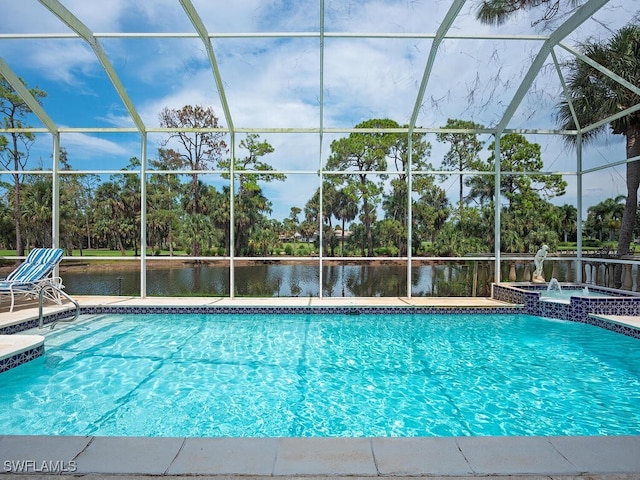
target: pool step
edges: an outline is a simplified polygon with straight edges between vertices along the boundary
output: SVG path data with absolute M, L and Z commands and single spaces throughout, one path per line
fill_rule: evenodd
M 17 335 L 0 335 L 0 373 L 16 367 L 41 356 L 44 354 L 44 336 L 38 335 Z

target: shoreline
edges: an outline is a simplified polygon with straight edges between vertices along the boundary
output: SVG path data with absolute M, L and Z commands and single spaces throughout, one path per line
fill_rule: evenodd
M 64 259 L 60 267 L 61 272 L 69 271 L 112 270 L 139 270 L 140 257 L 119 257 L 112 260 L 98 260 L 92 261 L 87 257 L 81 258 L 76 257 Z M 227 266 L 231 263 L 229 259 L 191 260 L 187 257 L 146 257 L 146 266 L 147 270 L 163 268 L 180 268 L 196 266 Z M 405 266 L 408 261 L 394 258 L 384 259 L 379 258 L 368 260 L 364 259 L 344 260 L 337 260 L 329 258 L 323 258 L 323 265 L 328 266 L 354 265 L 361 266 Z M 249 260 L 250 259 L 234 260 L 234 264 L 241 267 L 263 265 L 300 265 L 313 266 L 319 263 L 319 259 L 291 259 L 280 257 L 275 257 L 271 259 Z M 435 265 L 441 262 L 430 260 L 417 260 L 413 259 L 412 266 L 424 266 Z M 0 271 L 5 268 L 10 271 L 15 267 L 1 267 Z M 459 262 L 466 262 L 470 260 L 460 259 Z M 452 262 L 448 258 L 445 262 Z

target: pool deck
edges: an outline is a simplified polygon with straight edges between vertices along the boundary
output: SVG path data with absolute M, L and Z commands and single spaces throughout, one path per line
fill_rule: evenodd
M 112 437 L 0 436 L 0 458 L 4 474 L 17 476 L 59 473 L 105 477 L 125 475 L 181 476 L 270 477 L 402 477 L 493 478 L 503 476 L 511 477 L 544 478 L 640 478 L 640 437 L 482 437 L 388 438 L 160 438 Z
M 640 479 L 640 436 L 546 437 L 454 437 L 416 438 L 145 438 L 129 437 L 25 436 L 0 435 L 0 474 L 5 478 L 52 477 L 59 474 L 80 475 L 92 479 L 121 479 L 160 476 L 164 478 L 194 476 L 248 480 L 252 478 L 279 477 L 314 479 L 340 478 L 363 479 L 374 477 L 456 478 L 567 479 L 602 479 L 615 480 Z M 248 299 L 244 298 L 162 298 L 96 297 L 76 297 L 81 306 L 103 305 L 232 306 L 446 306 L 494 307 L 506 304 L 487 298 L 293 298 Z M 7 305 L 0 305 L 0 327 L 37 317 L 38 309 L 32 305 L 20 305 L 10 314 Z M 640 327 L 640 317 L 616 317 L 609 320 Z M 64 306 L 45 306 L 45 314 L 70 307 Z M 7 338 L 19 335 L 7 335 L 0 338 L 0 345 L 8 345 Z

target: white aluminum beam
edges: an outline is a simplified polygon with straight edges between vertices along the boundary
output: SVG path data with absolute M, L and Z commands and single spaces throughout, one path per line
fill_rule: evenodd
M 39 0 L 39 2 L 49 10 L 64 23 L 75 32 L 79 35 L 90 45 L 121 99 L 127 109 L 132 120 L 140 132 L 144 132 L 145 128 L 144 124 L 135 107 L 128 95 L 124 87 L 103 48 L 90 29 L 86 26 L 57 0 Z
M 455 0 L 440 25 L 432 43 L 431 49 L 429 55 L 417 96 L 409 126 L 409 134 L 410 136 L 416 123 L 420 110 L 426 89 L 431 73 L 437 54 L 440 45 L 450 27 L 457 17 L 458 13 L 462 8 L 466 0 Z
M 201 18 L 190 0 L 179 0 L 182 6 L 204 44 L 213 73 L 219 96 L 226 122 L 229 129 L 233 131 L 233 123 L 225 92 L 224 86 L 218 66 L 213 47 L 209 34 Z
M 278 39 L 285 38 L 344 38 L 411 39 L 432 39 L 436 37 L 436 33 L 422 33 L 418 32 L 410 33 L 388 32 L 256 32 L 208 32 L 209 39 L 247 39 L 270 38 Z M 151 38 L 164 39 L 187 38 L 200 38 L 199 34 L 192 32 L 93 32 L 94 38 Z M 536 40 L 543 41 L 548 39 L 548 35 L 523 35 L 501 34 L 468 34 L 455 33 L 445 35 L 444 39 L 473 40 Z M 71 39 L 79 37 L 74 33 L 0 33 L 0 39 Z
M 319 196 L 320 212 L 324 212 L 324 186 L 323 163 L 323 139 L 324 117 L 324 72 L 325 50 L 325 4 L 324 0 L 320 0 L 319 21 L 320 19 L 319 30 L 319 70 L 319 138 L 318 156 L 319 186 Z M 323 285 L 324 281 L 323 277 L 324 247 L 323 249 L 324 239 L 323 216 L 321 213 L 318 218 L 319 246 L 319 275 L 318 280 L 319 298 L 324 298 Z
M 40 120 L 45 126 L 49 132 L 55 133 L 59 130 L 57 126 L 45 111 L 41 105 L 26 87 L 22 81 L 11 69 L 0 56 L 0 73 L 7 81 L 16 92 L 25 102 L 31 110 Z
M 583 128 L 581 131 L 582 133 L 586 133 L 601 126 L 612 122 L 618 119 L 634 113 L 640 110 L 640 103 L 635 105 L 603 119 L 588 126 Z
M 406 283 L 406 293 L 407 297 L 411 298 L 412 261 L 412 251 L 413 247 L 412 236 L 412 218 L 413 214 L 412 207 L 412 137 L 428 83 L 437 55 L 440 45 L 447 32 L 457 17 L 466 0 L 455 0 L 448 11 L 439 27 L 433 40 L 421 82 L 416 99 L 408 130 L 408 142 L 409 150 L 406 168 L 407 180 L 407 248 L 408 255 Z
M 552 48 L 551 53 L 555 68 L 562 86 L 564 95 L 571 113 L 573 120 L 575 125 L 578 130 L 580 129 L 580 123 L 578 118 L 570 95 L 560 66 L 556 54 Z
M 550 53 L 552 48 L 563 40 L 568 35 L 593 15 L 609 1 L 607 0 L 590 0 L 577 10 L 574 14 L 555 30 L 543 44 L 518 88 L 506 110 L 497 128 L 499 135 L 503 132 L 528 91 Z

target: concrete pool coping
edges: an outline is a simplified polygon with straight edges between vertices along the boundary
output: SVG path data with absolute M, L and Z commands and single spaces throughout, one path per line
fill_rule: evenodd
M 602 479 L 640 479 L 640 436 L 544 437 L 322 438 L 175 438 L 28 436 L 0 435 L 0 471 L 4 478 L 69 474 L 100 478 L 162 476 L 168 477 L 189 475 L 244 478 L 257 477 L 337 477 L 366 478 L 376 476 L 400 477 L 493 478 L 500 477 Z M 81 305 L 168 305 L 175 306 L 212 305 L 316 306 L 320 305 L 405 306 L 504 306 L 505 303 L 486 298 L 357 298 L 324 299 L 310 298 L 282 299 L 175 298 L 95 297 L 76 297 Z M 37 308 L 25 306 L 8 315 L 3 312 L 0 325 L 37 317 Z M 47 306 L 45 314 L 69 307 Z
M 15 334 L 11 335 L 0 335 L 0 361 L 12 355 L 23 352 L 41 345 L 44 343 L 44 336 L 38 335 L 26 335 Z
M 188 307 L 198 306 L 235 307 L 257 306 L 274 307 L 311 307 L 332 306 L 393 307 L 494 308 L 498 307 L 519 309 L 519 305 L 486 297 L 364 297 L 352 298 L 346 297 L 334 298 L 302 297 L 236 298 L 200 297 L 148 297 L 144 298 L 120 296 L 73 296 L 81 307 L 96 306 L 121 306 L 125 307 L 148 306 L 165 306 Z M 38 319 L 38 309 L 37 302 L 17 304 L 13 312 L 8 312 L 8 306 L 0 305 L 0 328 L 31 320 Z M 629 315 L 610 315 L 596 314 L 598 318 L 633 327 L 640 328 L 640 317 Z M 43 312 L 45 316 L 72 308 L 71 303 L 62 305 L 45 305 Z
M 303 476 L 356 477 L 443 477 L 546 476 L 605 478 L 612 475 L 624 475 L 628 478 L 640 478 L 640 436 L 604 437 L 460 437 L 374 438 L 188 438 L 0 436 L 0 459 L 4 474 L 61 474 L 87 475 L 220 476 L 291 477 Z

